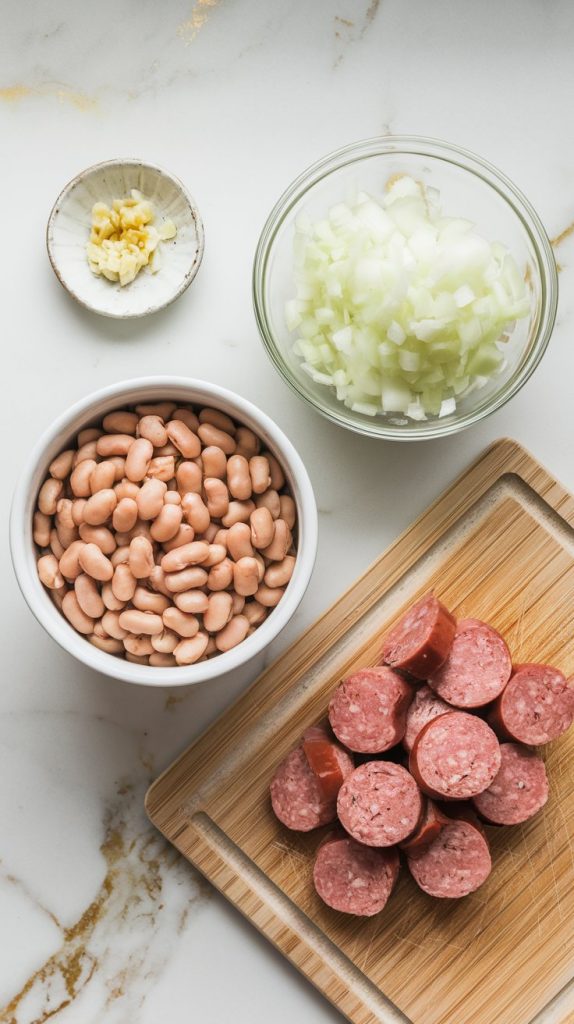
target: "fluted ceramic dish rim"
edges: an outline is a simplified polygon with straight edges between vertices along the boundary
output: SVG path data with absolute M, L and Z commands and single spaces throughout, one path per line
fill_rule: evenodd
M 318 539 L 318 516 L 312 484 L 301 457 L 283 430 L 264 412 L 251 402 L 231 390 L 204 380 L 173 375 L 158 375 L 125 380 L 105 386 L 85 396 L 62 413 L 44 430 L 29 455 L 15 490 L 10 515 L 10 548 L 13 567 L 22 594 L 30 610 L 47 633 L 66 651 L 88 667 L 124 682 L 156 687 L 175 687 L 196 684 L 225 675 L 250 662 L 273 641 L 293 617 L 307 589 L 315 563 Z M 154 667 L 135 664 L 98 649 L 74 629 L 53 603 L 40 581 L 36 569 L 37 549 L 32 538 L 32 517 L 39 488 L 52 458 L 68 444 L 71 436 L 112 410 L 143 402 L 155 402 L 170 398 L 182 402 L 203 403 L 226 412 L 258 433 L 281 463 L 297 506 L 298 524 L 297 555 L 293 575 L 281 600 L 257 629 L 234 648 L 204 662 L 180 667 Z
M 137 158 L 115 158 L 91 165 L 80 172 L 63 187 L 56 200 L 49 215 L 46 230 L 46 246 L 52 268 L 61 285 L 80 305 L 94 313 L 114 319 L 134 319 L 143 317 L 165 308 L 171 304 L 185 292 L 194 279 L 201 264 L 204 252 L 204 227 L 196 202 L 180 179 L 170 172 L 156 164 Z M 54 240 L 54 227 L 63 205 L 73 190 L 84 180 L 95 172 L 114 167 L 139 167 L 148 169 L 169 181 L 184 199 L 195 227 L 197 239 L 197 247 L 191 264 L 178 288 L 163 301 L 151 304 L 142 309 L 131 312 L 114 312 L 108 309 L 104 309 L 87 300 L 67 283 L 63 276 L 58 262 Z
M 265 222 L 256 247 L 252 276 L 252 296 L 256 321 L 267 355 L 282 378 L 297 396 L 326 419 L 363 436 L 395 441 L 418 441 L 451 435 L 469 427 L 490 415 L 517 394 L 530 378 L 546 351 L 555 323 L 558 300 L 558 274 L 552 246 L 540 217 L 528 199 L 509 177 L 492 163 L 470 150 L 437 138 L 403 134 L 373 137 L 356 141 L 330 152 L 310 165 L 286 188 L 272 208 Z M 520 368 L 499 391 L 475 409 L 452 421 L 430 420 L 406 430 L 383 421 L 375 422 L 367 417 L 360 422 L 351 419 L 342 402 L 340 411 L 322 405 L 319 395 L 307 393 L 290 369 L 275 338 L 267 312 L 266 285 L 269 261 L 276 236 L 295 205 L 311 190 L 332 172 L 371 156 L 389 152 L 440 158 L 465 172 L 480 177 L 508 204 L 521 223 L 532 245 L 540 278 L 540 316 L 536 335 L 529 352 Z

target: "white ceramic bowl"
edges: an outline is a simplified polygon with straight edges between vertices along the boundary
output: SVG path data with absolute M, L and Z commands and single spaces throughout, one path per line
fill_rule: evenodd
M 25 600 L 38 621 L 65 650 L 93 669 L 127 682 L 164 687 L 193 684 L 225 674 L 244 664 L 260 652 L 276 637 L 293 615 L 306 590 L 314 564 L 317 546 L 317 511 L 311 484 L 302 460 L 287 437 L 269 417 L 248 401 L 222 387 L 202 381 L 177 377 L 153 377 L 120 382 L 101 389 L 78 402 L 56 420 L 43 435 L 31 453 L 14 495 L 10 521 L 10 543 L 14 569 Z M 97 422 L 111 410 L 138 403 L 159 401 L 164 399 L 202 403 L 226 412 L 256 432 L 280 462 L 297 506 L 298 520 L 298 551 L 293 575 L 280 602 L 256 631 L 235 648 L 199 664 L 182 667 L 157 668 L 135 664 L 97 649 L 73 629 L 52 602 L 39 580 L 36 568 L 37 553 L 32 534 L 32 519 L 38 491 L 47 474 L 48 465 L 59 452 L 70 445 L 78 431 Z
M 47 250 L 53 270 L 70 295 L 86 308 L 103 315 L 116 318 L 140 317 L 155 312 L 171 303 L 186 290 L 198 271 L 204 248 L 203 224 L 193 198 L 178 179 L 164 170 L 135 159 L 117 159 L 97 164 L 83 171 L 64 187 L 52 210 L 47 225 Z M 156 212 L 156 222 L 166 219 L 172 219 L 178 231 L 175 238 L 161 244 L 161 267 L 154 275 L 144 268 L 131 283 L 123 287 L 93 274 L 88 265 L 85 248 L 90 234 L 92 206 L 97 202 L 111 203 L 113 199 L 129 196 L 131 188 L 139 189 L 152 203 Z

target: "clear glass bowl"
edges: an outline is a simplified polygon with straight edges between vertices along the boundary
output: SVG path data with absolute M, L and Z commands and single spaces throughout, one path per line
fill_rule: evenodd
M 419 440 L 453 433 L 473 424 L 502 406 L 525 384 L 543 356 L 554 325 L 558 293 L 557 271 L 552 249 L 542 223 L 528 200 L 505 175 L 480 157 L 446 142 L 410 136 L 389 136 L 354 143 L 323 158 L 301 174 L 283 194 L 266 221 L 256 251 L 253 274 L 253 293 L 256 318 L 266 350 L 280 374 L 294 391 L 326 417 L 350 429 L 369 436 L 398 440 Z M 459 400 L 454 414 L 416 422 L 399 413 L 382 413 L 374 417 L 352 411 L 339 401 L 331 387 L 314 382 L 302 369 L 300 358 L 292 351 L 296 335 L 288 330 L 285 321 L 285 303 L 295 295 L 293 272 L 293 244 L 295 219 L 303 212 L 315 220 L 326 216 L 329 208 L 360 189 L 380 196 L 390 175 L 407 174 L 439 190 L 444 215 L 472 219 L 481 235 L 489 241 L 500 241 L 510 250 L 531 291 L 531 315 L 518 321 L 505 348 L 506 368 L 483 387 Z

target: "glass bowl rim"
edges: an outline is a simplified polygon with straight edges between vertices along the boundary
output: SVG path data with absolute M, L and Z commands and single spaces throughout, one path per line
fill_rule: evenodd
M 398 134 L 368 138 L 348 144 L 320 158 L 301 172 L 279 197 L 266 220 L 258 240 L 253 263 L 252 294 L 256 321 L 266 352 L 282 378 L 299 397 L 329 420 L 362 435 L 390 440 L 411 441 L 450 435 L 468 427 L 496 411 L 514 396 L 530 378 L 546 351 L 555 323 L 558 299 L 558 272 L 550 240 L 540 218 L 531 203 L 511 179 L 491 163 L 473 152 L 455 144 L 431 137 Z M 388 153 L 402 153 L 441 160 L 480 179 L 494 190 L 519 219 L 534 251 L 540 282 L 540 316 L 536 334 L 529 353 L 521 366 L 503 387 L 474 410 L 450 422 L 437 420 L 420 422 L 405 431 L 402 426 L 376 422 L 365 417 L 363 422 L 352 421 L 341 402 L 341 412 L 326 407 L 321 401 L 304 391 L 286 363 L 275 341 L 269 322 L 265 297 L 269 260 L 277 234 L 294 206 L 316 185 L 333 172 L 366 158 Z

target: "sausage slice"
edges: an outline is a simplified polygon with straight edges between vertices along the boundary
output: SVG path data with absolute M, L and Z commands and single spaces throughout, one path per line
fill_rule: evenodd
M 490 873 L 492 866 L 488 842 L 482 830 L 470 820 L 452 820 L 445 824 L 436 839 L 428 847 L 418 851 L 416 856 L 407 856 L 407 863 L 414 880 L 423 891 L 436 898 L 461 898 L 478 889 L 484 882 Z
M 498 825 L 515 825 L 526 821 L 538 812 L 547 802 L 549 789 L 545 765 L 541 757 L 529 748 L 515 743 L 502 743 L 501 748 L 501 767 L 489 788 L 473 798 L 473 804 L 482 817 L 490 823 Z
M 343 744 L 354 751 L 362 753 L 378 753 L 388 750 L 402 739 L 405 731 L 407 710 L 413 695 L 413 690 L 404 679 L 391 669 L 384 666 L 361 669 L 343 681 L 334 693 L 329 706 L 329 719 L 334 733 Z
M 491 702 L 501 694 L 511 675 L 512 665 L 510 653 L 502 636 L 491 626 L 477 619 L 459 620 L 449 655 L 443 665 L 429 677 L 428 683 L 438 696 L 450 704 L 463 709 L 481 707 Z
M 422 798 L 418 786 L 407 770 L 401 766 L 387 761 L 371 761 L 358 767 L 347 777 L 340 790 L 337 801 L 337 811 L 341 824 L 352 837 L 368 846 L 384 847 L 394 845 L 409 836 L 417 826 L 423 810 Z
M 422 685 L 415 693 L 407 712 L 405 733 L 403 739 L 403 744 L 407 752 L 411 751 L 417 737 L 424 726 L 433 719 L 452 710 L 450 706 L 436 694 L 426 685 Z
M 314 867 L 313 877 L 317 893 L 326 904 L 335 910 L 350 914 L 369 917 L 381 911 L 387 902 L 399 874 L 399 858 L 396 849 L 376 849 L 361 844 L 349 837 L 330 840 L 319 848 Z
M 438 799 L 465 800 L 481 792 L 490 786 L 500 767 L 501 761 L 500 747 L 496 736 L 490 727 L 480 718 L 461 711 L 452 711 L 430 721 L 418 735 L 409 758 L 409 770 L 425 794 Z
M 410 836 L 399 844 L 400 848 L 409 856 L 415 857 L 435 840 L 449 819 L 431 799 L 426 799 L 424 811 L 418 826 Z
M 302 745 L 289 753 L 279 766 L 271 783 L 271 800 L 274 813 L 281 822 L 289 828 L 298 831 L 308 831 L 333 822 L 336 818 L 336 794 L 326 797 L 321 781 L 312 769 Z M 333 743 L 343 778 L 347 777 L 354 768 L 351 756 Z
M 568 729 L 574 719 L 574 686 L 567 682 L 562 672 L 548 665 L 534 664 L 523 664 L 516 667 L 505 689 L 495 704 L 489 717 L 490 722 L 503 738 L 532 745 L 544 744 L 555 739 Z
M 427 594 L 414 604 L 402 617 L 386 637 L 382 652 L 382 660 L 393 667 L 407 671 L 417 678 L 425 679 L 439 668 L 447 658 L 454 639 L 456 627 L 456 620 L 444 605 L 432 594 Z
M 329 736 L 326 729 L 321 726 L 313 726 L 306 730 L 303 736 L 302 747 L 310 767 L 317 780 L 318 786 L 326 802 L 336 800 L 338 792 L 344 780 L 348 762 L 347 757 L 340 756 L 345 753 Z

